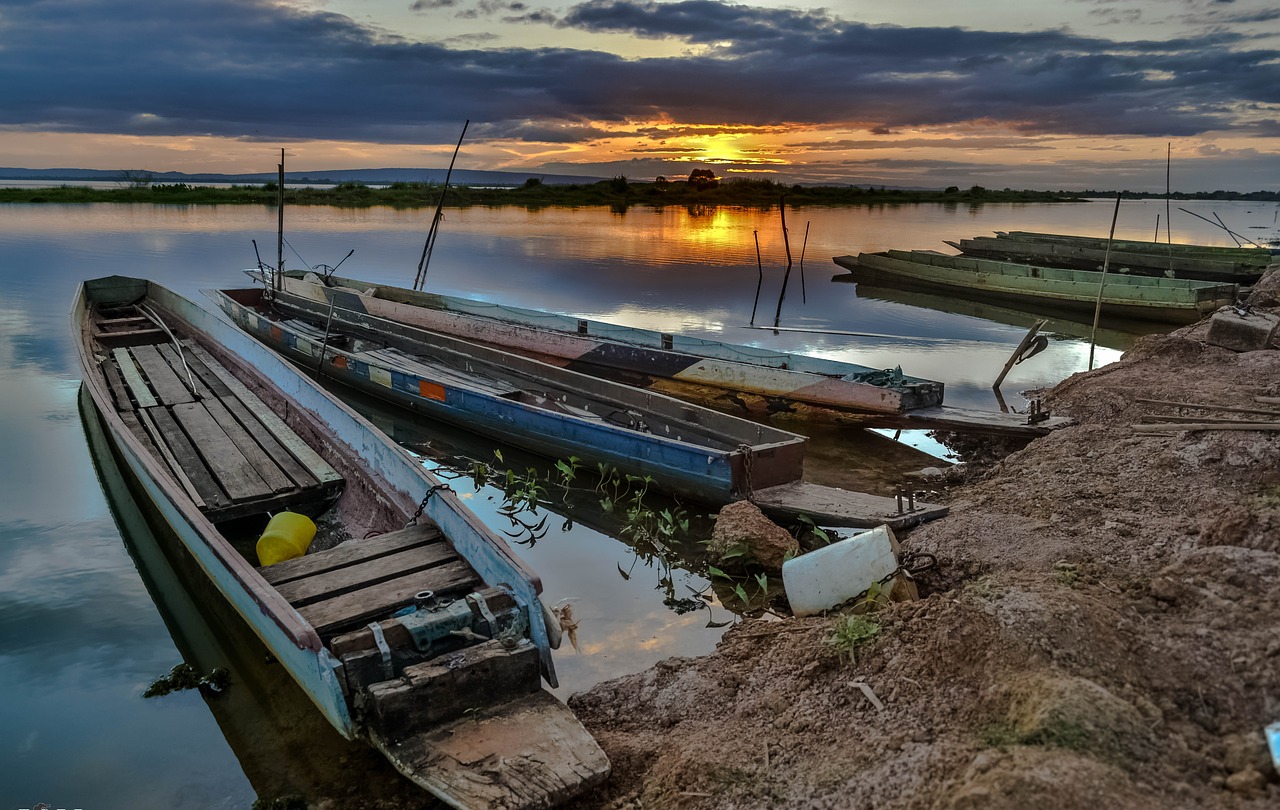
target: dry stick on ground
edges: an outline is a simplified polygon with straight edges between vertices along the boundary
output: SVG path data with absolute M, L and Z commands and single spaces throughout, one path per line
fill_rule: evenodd
M 1189 403 L 1181 402 L 1146 399 L 1136 399 L 1137 404 L 1153 405 L 1202 410 L 1213 410 L 1234 413 L 1269 415 L 1280 416 L 1280 411 L 1273 409 L 1258 409 L 1219 405 Z
M 1196 423 L 1134 424 L 1130 428 L 1136 432 L 1145 433 L 1224 430 L 1257 431 L 1263 432 L 1272 431 L 1280 431 L 1280 422 L 1227 422 L 1223 423 L 1203 422 Z

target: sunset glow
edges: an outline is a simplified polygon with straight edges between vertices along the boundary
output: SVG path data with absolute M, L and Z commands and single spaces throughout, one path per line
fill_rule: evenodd
M 1175 186 L 1189 190 L 1254 190 L 1280 174 L 1280 13 L 1263 0 L 1081 0 L 1051 5 L 995 1 L 979 5 L 917 0 L 871 7 L 848 0 L 830 6 L 738 5 L 707 0 L 587 0 L 564 7 L 533 6 L 513 0 L 462 0 L 282 2 L 267 0 L 192 0 L 178 22 L 153 0 L 49 1 L 7 6 L 0 18 L 0 147 L 9 166 L 236 173 L 270 171 L 282 146 L 293 170 L 444 166 L 464 120 L 472 121 L 458 164 L 464 168 L 638 179 L 681 175 L 703 165 L 723 176 L 767 176 L 787 182 L 1014 188 L 1163 188 L 1165 150 L 1173 146 Z

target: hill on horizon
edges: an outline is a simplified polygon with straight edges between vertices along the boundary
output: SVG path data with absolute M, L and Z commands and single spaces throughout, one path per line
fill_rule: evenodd
M 0 179 L 14 180 L 124 182 L 127 174 L 134 176 L 147 176 L 156 183 L 202 183 L 259 184 L 276 181 L 276 172 L 238 174 L 167 172 L 160 172 L 141 169 L 122 169 L 110 170 L 69 168 L 35 169 L 0 167 Z M 285 173 L 285 183 L 325 183 L 362 182 L 372 184 L 388 184 L 396 182 L 444 183 L 446 169 L 400 168 L 368 168 L 364 169 L 289 171 Z M 592 183 L 608 178 L 544 173 L 535 171 L 521 172 L 454 169 L 450 182 L 460 185 L 520 185 L 530 178 L 535 178 L 546 184 L 558 185 Z

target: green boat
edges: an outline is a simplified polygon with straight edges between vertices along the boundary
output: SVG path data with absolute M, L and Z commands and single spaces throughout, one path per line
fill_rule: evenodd
M 1169 244 L 1115 240 L 1108 249 L 1107 240 L 1078 236 L 1014 232 L 946 242 L 967 256 L 1061 268 L 1100 271 L 1105 262 L 1111 270 L 1131 274 L 1243 284 L 1254 284 L 1274 258 L 1268 250 Z
M 835 257 L 835 263 L 848 269 L 856 282 L 965 296 L 981 300 L 1043 305 L 1065 310 L 1094 310 L 1103 274 L 1099 272 L 1045 267 L 942 254 L 937 251 L 890 251 Z M 1176 323 L 1190 323 L 1235 301 L 1236 285 L 1190 280 L 1108 273 L 1102 288 L 1102 311 L 1110 316 Z

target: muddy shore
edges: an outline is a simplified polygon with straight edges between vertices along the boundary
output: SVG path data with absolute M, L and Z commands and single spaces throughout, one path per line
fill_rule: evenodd
M 746 621 L 728 632 L 714 653 L 695 659 L 673 659 L 574 696 L 569 703 L 609 754 L 614 774 L 604 787 L 571 805 L 578 808 L 1005 808 L 1188 807 L 1259 808 L 1280 806 L 1280 778 L 1271 764 L 1261 729 L 1280 718 L 1280 433 L 1233 431 L 1138 433 L 1131 427 L 1154 414 L 1206 417 L 1208 412 L 1139 403 L 1142 399 L 1250 408 L 1255 396 L 1280 397 L 1280 351 L 1233 352 L 1206 344 L 1207 321 L 1168 334 L 1145 337 L 1117 363 L 1067 379 L 1046 394 L 1046 405 L 1079 422 L 985 465 L 974 465 L 950 492 L 951 516 L 901 535 L 904 548 L 938 555 L 939 567 L 921 579 L 922 600 L 888 606 L 873 614 L 881 632 L 844 658 L 830 644 L 832 618 Z

